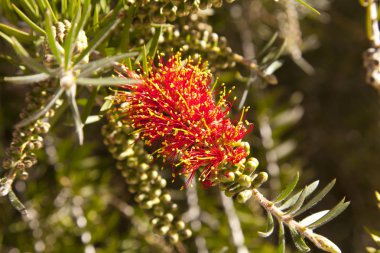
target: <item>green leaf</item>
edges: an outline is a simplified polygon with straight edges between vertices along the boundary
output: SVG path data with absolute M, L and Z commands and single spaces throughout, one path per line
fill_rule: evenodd
M 51 14 L 48 10 L 45 14 L 45 20 L 46 36 L 49 46 L 58 63 L 61 64 L 62 62 L 62 54 L 64 50 L 63 49 L 56 39 L 53 30 L 53 26 L 51 18 Z
M 90 115 L 90 117 L 89 115 L 84 123 L 84 125 L 86 125 L 98 122 L 99 121 L 103 118 L 102 117 L 101 115 Z
M 286 201 L 283 205 L 278 208 L 281 210 L 283 210 L 289 208 L 295 204 L 302 192 L 302 190 L 300 191 L 291 197 L 287 200 Z M 303 191 L 305 191 L 306 196 L 305 197 L 309 196 L 312 192 L 314 192 L 317 187 L 319 183 L 319 181 L 316 181 L 311 184 L 305 187 Z
M 25 11 L 27 12 L 27 14 L 35 20 L 38 20 L 40 18 L 39 14 L 38 7 L 34 1 L 30 0 L 21 0 L 20 3 Z
M 142 61 L 142 65 L 144 73 L 148 73 L 149 71 L 148 66 L 147 53 L 145 45 L 143 47 L 142 56 L 143 54 Z
M 25 33 L 25 32 L 13 27 L 9 26 L 5 24 L 0 23 L 0 31 L 1 31 L 8 35 L 13 36 L 19 40 L 23 42 L 29 42 L 33 41 L 33 36 L 30 35 L 32 34 Z
M 330 211 L 328 210 L 324 210 L 313 214 L 309 216 L 308 216 L 299 222 L 299 224 L 305 227 L 309 226 L 310 225 L 314 222 L 318 220 L 328 213 Z
M 67 11 L 67 0 L 61 0 L 61 13 L 65 15 Z
M 23 215 L 26 216 L 28 215 L 27 211 L 25 207 L 18 198 L 15 194 L 12 189 L 8 192 L 8 197 L 10 201 L 12 206 Z
M 100 69 L 104 70 L 105 69 L 111 66 L 116 62 L 120 60 L 138 55 L 138 52 L 129 52 L 131 53 L 126 53 L 117 55 L 110 57 L 108 57 L 94 61 L 84 65 L 79 65 L 77 69 L 82 70 L 79 75 L 79 77 L 84 77 L 88 76 L 92 74 L 96 71 Z
M 65 55 L 64 68 L 67 71 L 69 68 L 70 63 L 72 59 L 72 55 L 76 39 L 76 32 L 75 34 L 76 27 L 77 27 L 80 20 L 81 14 L 81 10 L 79 9 L 75 16 L 71 21 L 71 26 L 66 37 L 64 44 Z M 75 1 L 70 1 L 70 6 L 73 2 Z
M 55 102 L 59 99 L 62 94 L 64 90 L 63 88 L 59 88 L 55 93 L 49 102 L 40 110 L 36 112 L 27 118 L 23 120 L 16 124 L 16 128 L 23 127 L 35 121 L 41 117 L 46 114 L 49 109 L 54 106 Z
M 9 37 L 9 36 L 1 32 L 0 31 L 0 36 L 4 38 L 7 42 L 9 42 L 15 51 L 18 56 L 22 61 L 22 63 L 29 67 L 31 69 L 37 72 L 41 72 L 49 74 L 53 74 L 54 73 L 50 71 L 37 60 L 30 57 L 28 53 L 24 47 L 19 43 L 17 39 L 13 37 Z
M 8 77 L 4 77 L 4 81 L 9 82 L 13 84 L 24 84 L 37 83 L 45 80 L 49 78 L 50 77 L 48 74 L 44 73 L 39 73 L 39 74 L 20 76 Z
M 37 2 L 42 1 L 44 6 L 44 9 L 43 7 L 42 12 L 46 11 L 50 12 L 50 13 L 53 23 L 57 23 L 58 21 L 53 9 L 52 8 L 48 0 L 36 0 Z
M 79 144 L 82 145 L 83 143 L 84 136 L 83 133 L 83 127 L 78 107 L 76 101 L 75 96 L 76 91 L 76 87 L 71 88 L 73 89 L 66 90 L 66 95 L 68 99 L 69 104 L 71 108 L 72 114 L 77 135 L 78 135 Z
M 102 43 L 105 38 L 110 34 L 113 29 L 115 29 L 120 22 L 120 20 L 119 18 L 114 21 L 109 23 L 109 24 L 96 34 L 94 38 L 91 41 L 86 49 L 82 51 L 82 53 L 75 59 L 74 64 L 75 65 L 79 63 L 86 55 L 90 54 L 97 48 L 100 43 Z
M 84 27 L 91 12 L 91 0 L 84 0 L 83 11 L 78 25 L 75 29 L 75 38 L 77 38 L 81 30 L 83 30 Z
M 339 203 L 324 216 L 310 225 L 309 224 L 308 228 L 313 229 L 317 228 L 327 223 L 336 217 L 346 209 L 350 203 L 351 202 L 345 202 L 344 203 L 345 199 L 344 197 Z
M 266 237 L 270 236 L 273 232 L 274 228 L 274 223 L 272 214 L 268 211 L 267 212 L 267 228 L 266 232 L 258 232 L 258 235 L 262 237 Z
M 285 245 L 286 247 L 285 240 L 285 232 L 284 225 L 282 221 L 278 220 L 279 226 L 279 234 L 278 238 L 279 242 L 279 245 L 277 249 L 277 253 L 285 253 Z
M 332 189 L 336 181 L 335 179 L 332 181 L 325 187 L 306 204 L 298 211 L 293 215 L 296 216 L 303 213 L 311 208 L 325 197 L 328 192 Z
M 42 35 L 46 35 L 45 31 L 35 23 L 22 12 L 16 5 L 12 4 L 13 7 L 16 12 L 24 22 L 25 22 L 34 30 L 38 33 Z
M 261 58 L 265 53 L 267 53 L 270 48 L 271 48 L 278 37 L 278 32 L 274 33 L 270 39 L 266 44 L 260 51 L 257 56 L 257 58 Z
M 136 8 L 133 6 L 131 6 L 128 10 L 126 14 L 126 17 L 124 23 L 123 31 L 121 37 L 120 43 L 118 48 L 119 48 L 120 51 L 124 52 L 129 50 L 130 44 L 129 46 L 130 38 L 130 28 L 132 24 L 133 16 L 134 18 L 134 13 Z
M 152 59 L 153 59 L 157 51 L 158 43 L 160 36 L 162 32 L 162 26 L 155 28 L 155 32 L 153 38 L 149 41 L 147 49 L 148 49 L 148 57 Z
M 279 195 L 279 196 L 274 199 L 273 201 L 274 203 L 278 203 L 287 198 L 293 191 L 298 182 L 299 178 L 299 173 L 297 172 L 296 176 L 294 178 L 287 186 Z
M 100 109 L 100 112 L 104 112 L 111 108 L 113 104 L 113 100 L 111 99 L 106 99 L 104 103 Z
M 285 214 L 290 215 L 292 215 L 299 210 L 304 202 L 304 201 L 306 198 L 307 190 L 306 192 L 307 187 L 303 190 L 302 191 L 294 205 L 292 205 L 290 209 L 286 212 L 285 213 Z
M 310 250 L 310 249 L 307 245 L 304 240 L 295 228 L 291 226 L 289 226 L 289 229 L 294 243 L 297 249 L 302 252 L 309 252 Z
M 303 5 L 307 8 L 313 12 L 318 15 L 320 15 L 320 12 L 318 11 L 306 2 L 303 0 L 298 0 L 296 1 Z
M 115 85 L 117 86 L 119 85 L 134 84 L 142 82 L 139 80 L 127 78 L 107 77 L 105 78 L 79 78 L 76 80 L 77 84 L 92 86 L 104 86 Z
M 88 117 L 90 114 L 95 104 L 95 99 L 100 87 L 99 86 L 94 88 L 93 89 L 90 96 L 89 97 L 85 106 L 82 113 L 82 117 L 81 118 L 82 122 L 86 122 Z

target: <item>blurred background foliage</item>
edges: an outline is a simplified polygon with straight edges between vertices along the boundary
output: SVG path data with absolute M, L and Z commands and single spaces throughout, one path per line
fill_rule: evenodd
M 245 139 L 251 144 L 253 154 L 261 161 L 260 170 L 268 170 L 271 179 L 264 185 L 267 195 L 275 196 L 297 172 L 301 171 L 301 185 L 317 179 L 324 185 L 337 177 L 336 187 L 318 207 L 318 211 L 330 208 L 344 195 L 351 201 L 350 208 L 327 226 L 321 228 L 321 232 L 341 247 L 342 252 L 363 252 L 365 247 L 372 244 L 370 236 L 364 231 L 364 226 L 373 229 L 380 228 L 380 218 L 372 192 L 380 189 L 380 120 L 379 94 L 365 83 L 365 77 L 362 65 L 362 54 L 369 45 L 365 35 L 365 12 L 356 1 L 339 0 L 331 1 L 309 1 L 322 14 L 318 16 L 301 6 L 297 6 L 297 23 L 287 28 L 285 20 L 292 12 L 287 7 L 287 1 L 255 0 L 240 0 L 208 13 L 208 22 L 218 34 L 226 37 L 232 49 L 247 58 L 254 58 L 260 60 L 257 56 L 276 32 L 280 35 L 274 43 L 274 48 L 280 48 L 285 38 L 287 43 L 280 59 L 284 64 L 276 73 L 279 85 L 268 85 L 252 76 L 249 70 L 243 66 L 217 71 L 218 77 L 230 87 L 235 84 L 234 96 L 242 98 L 249 82 L 249 90 L 245 104 L 251 107 L 247 119 L 255 125 L 254 131 Z M 0 198 L 0 252 L 152 252 L 174 252 L 179 249 L 172 249 L 150 231 L 148 220 L 141 210 L 136 207 L 119 172 L 114 168 L 115 164 L 102 143 L 99 122 L 85 127 L 85 145 L 79 146 L 68 120 L 61 120 L 53 126 L 52 134 L 48 136 L 44 151 L 39 153 L 39 164 L 31 171 L 28 181 L 18 181 L 15 185 L 16 193 L 25 204 L 33 218 L 27 222 L 9 204 L 8 198 Z M 209 252 L 236 252 L 221 198 L 216 189 L 198 190 L 201 227 L 195 233 L 195 238 L 200 234 L 205 240 Z M 0 159 L 11 138 L 12 126 L 19 121 L 18 114 L 21 110 L 28 86 L 15 86 L 0 83 Z M 265 229 L 266 223 L 263 212 L 254 202 L 247 205 L 236 204 L 236 211 L 244 231 L 246 247 L 252 252 L 275 252 L 277 238 L 263 239 L 257 236 L 257 232 Z M 178 181 L 168 186 L 181 211 L 186 214 L 188 207 L 185 191 L 177 190 L 182 183 Z M 17 68 L 2 57 L 0 61 L 0 76 L 17 75 Z M 12 48 L 0 39 L 0 56 L 8 55 Z M 189 252 L 198 252 L 193 238 L 184 242 Z M 61 119 L 71 119 L 67 112 Z M 299 51 L 303 51 L 304 60 L 299 56 Z M 239 98 L 233 108 L 238 109 Z M 1 22 L 6 20 L 2 11 Z M 302 32 L 302 37 L 297 28 L 298 24 Z

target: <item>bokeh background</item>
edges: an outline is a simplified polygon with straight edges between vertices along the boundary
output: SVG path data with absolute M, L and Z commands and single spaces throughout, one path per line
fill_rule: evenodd
M 374 191 L 380 189 L 380 108 L 378 92 L 365 83 L 362 54 L 370 46 L 365 34 L 365 10 L 355 1 L 340 0 L 330 1 L 315 0 L 309 2 L 322 12 L 319 17 L 303 7 L 297 7 L 300 28 L 302 32 L 302 43 L 298 44 L 306 61 L 314 68 L 314 74 L 307 74 L 308 66 L 297 64 L 291 56 L 292 51 L 287 48 L 279 59 L 284 64 L 276 73 L 278 85 L 266 85 L 258 81 L 251 85 L 245 104 L 251 107 L 247 119 L 255 124 L 255 129 L 247 139 L 251 144 L 253 153 L 261 162 L 260 170 L 268 170 L 272 178 L 263 188 L 267 195 L 274 196 L 293 176 L 298 169 L 301 173 L 300 186 L 319 179 L 322 187 L 336 177 L 337 183 L 331 193 L 314 210 L 329 209 L 344 196 L 351 201 L 350 207 L 341 215 L 318 231 L 334 241 L 346 253 L 365 252 L 365 247 L 373 244 L 363 227 L 380 229 L 380 213 L 376 206 Z M 48 136 L 45 151 L 39 154 L 40 161 L 26 182 L 20 181 L 15 184 L 16 191 L 31 213 L 32 220 L 26 221 L 11 207 L 7 199 L 0 198 L 0 252 L 148 252 L 155 248 L 159 252 L 171 252 L 150 232 L 147 220 L 142 211 L 135 207 L 132 197 L 128 194 L 124 183 L 102 143 L 99 133 L 102 122 L 85 127 L 85 146 L 78 146 L 69 115 L 63 114 L 60 121 L 54 124 L 52 134 Z M 296 31 L 284 26 L 285 4 L 267 0 L 240 0 L 216 10 L 208 19 L 217 34 L 226 36 L 232 49 L 250 58 L 255 58 L 276 31 L 281 31 L 274 45 L 280 47 L 285 37 L 292 46 L 292 40 L 298 36 Z M 223 207 L 216 189 L 199 190 L 199 205 L 205 213 L 201 233 L 205 238 L 210 252 L 235 252 Z M 0 159 L 9 143 L 13 124 L 17 123 L 27 86 L 15 87 L 1 82 L 0 87 Z M 247 246 L 252 252 L 275 252 L 276 236 L 268 240 L 257 238 L 257 231 L 266 227 L 263 212 L 254 203 L 247 206 L 237 205 L 236 209 L 242 224 Z M 220 79 L 230 85 L 236 85 L 235 94 L 241 99 L 250 73 L 242 65 L 233 70 L 219 72 Z M 186 194 L 178 190 L 181 181 L 169 186 L 182 211 L 187 212 Z M 0 76 L 18 74 L 17 66 L 0 57 Z M 0 56 L 9 55 L 11 48 L 0 39 Z M 197 252 L 192 240 L 185 243 L 189 252 Z M 277 159 L 271 158 L 271 150 L 279 151 Z M 81 90 L 80 95 L 84 98 L 89 91 Z M 289 119 L 285 128 L 280 123 Z M 268 136 L 268 126 L 273 134 Z M 287 240 L 292 251 L 291 240 Z

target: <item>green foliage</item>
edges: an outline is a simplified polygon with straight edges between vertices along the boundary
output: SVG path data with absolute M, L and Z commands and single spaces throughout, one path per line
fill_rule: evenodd
M 217 28 L 217 22 L 209 21 L 200 10 L 220 7 L 223 1 L 148 1 L 73 1 L 21 0 L 14 3 L 6 1 L 0 10 L 13 24 L 0 24 L 0 37 L 12 47 L 19 60 L 17 76 L 6 76 L 2 80 L 15 85 L 30 84 L 32 88 L 47 84 L 47 99 L 42 99 L 45 89 L 38 94 L 32 92 L 26 101 L 27 107 L 33 99 L 43 103 L 27 110 L 28 114 L 16 126 L 13 138 L 35 128 L 41 122 L 54 125 L 55 130 L 45 138 L 44 154 L 39 154 L 40 165 L 32 173 L 28 185 L 16 179 L 26 171 L 18 167 L 13 162 L 11 170 L 2 169 L 1 194 L 8 197 L 14 207 L 22 213 L 29 212 L 30 219 L 22 220 L 9 208 L 0 217 L 3 228 L 0 232 L 0 251 L 66 252 L 82 250 L 89 252 L 148 252 L 155 250 L 162 252 L 198 252 L 202 239 L 210 251 L 223 252 L 250 250 L 254 252 L 285 252 L 285 225 L 288 229 L 298 251 L 310 251 L 304 240 L 305 236 L 323 251 L 341 252 L 331 241 L 312 231 L 332 220 L 347 208 L 348 203 L 343 200 L 332 209 L 312 214 L 298 222 L 293 219 L 315 206 L 333 187 L 335 180 L 311 198 L 318 185 L 318 180 L 292 195 L 299 180 L 298 166 L 294 164 L 285 169 L 294 154 L 296 143 L 292 137 L 293 128 L 302 116 L 301 102 L 298 98 L 284 102 L 277 101 L 286 93 L 267 85 L 278 83 L 273 73 L 283 64 L 280 60 L 285 52 L 287 43 L 278 37 L 277 33 L 270 32 L 270 37 L 257 35 L 264 42 L 256 58 L 238 54 L 227 45 L 227 41 L 212 30 L 208 23 L 213 23 Z M 195 188 L 199 198 L 199 214 L 187 220 L 196 234 L 189 240 L 183 240 L 190 234 L 184 227 L 181 217 L 174 210 L 177 205 L 173 203 L 169 211 L 150 195 L 160 195 L 160 203 L 176 200 L 182 213 L 191 208 L 191 202 L 177 182 L 155 189 L 157 184 L 143 178 L 158 174 L 167 182 L 172 177 L 167 170 L 159 171 L 160 161 L 153 160 L 148 172 L 136 172 L 130 150 L 136 140 L 134 134 L 120 128 L 115 136 L 107 132 L 102 139 L 99 134 L 99 125 L 87 126 L 92 123 L 107 120 L 104 116 L 112 107 L 112 99 L 104 100 L 122 85 L 138 83 L 135 79 L 114 77 L 110 68 L 120 69 L 120 61 L 131 70 L 141 67 L 146 74 L 158 51 L 168 53 L 181 49 L 195 58 L 208 60 L 213 71 L 222 74 L 221 79 L 237 79 L 246 84 L 238 87 L 238 92 L 245 94 L 238 107 L 246 104 L 255 108 L 252 118 L 258 119 L 259 132 L 249 136 L 255 140 L 254 149 L 269 171 L 254 173 L 258 163 L 251 159 L 242 168 L 249 168 L 243 173 L 235 168 L 222 168 L 221 173 L 235 169 L 234 180 L 217 182 L 226 194 L 241 203 L 248 201 L 247 205 L 236 205 L 236 214 L 244 239 L 228 241 L 234 234 L 236 220 L 221 203 L 218 189 L 213 188 L 205 192 Z M 258 233 L 262 238 L 271 235 L 275 227 L 275 220 L 279 226 L 278 246 L 251 235 Z M 67 125 L 74 125 L 81 145 L 83 141 L 83 127 L 86 126 L 86 142 L 80 147 L 74 145 Z M 272 201 L 267 200 L 257 189 L 267 180 L 269 173 L 269 187 L 260 191 L 279 196 Z M 104 140 L 115 159 L 108 156 L 101 144 Z M 267 218 L 262 217 L 255 201 L 265 208 Z M 113 169 L 115 160 L 117 164 L 128 186 L 121 179 L 119 172 Z M 313 12 L 319 13 L 306 2 L 296 0 Z M 135 151 L 147 152 L 139 145 Z M 29 28 L 24 30 L 20 22 L 24 22 Z M 282 193 L 277 194 L 282 185 L 286 186 Z M 169 243 L 165 243 L 160 236 L 165 236 Z M 4 153 L 5 160 L 13 154 Z M 66 113 L 66 107 L 70 107 L 70 114 Z M 273 173 L 273 166 L 277 166 L 277 172 Z M 11 110 L 7 103 L 4 110 Z M 288 178 L 296 174 L 294 181 Z M 45 116 L 53 111 L 55 115 Z M 13 139 L 11 147 L 16 148 Z M 113 86 L 110 90 L 103 86 Z M 32 142 L 37 137 L 33 133 Z M 20 195 L 22 202 L 15 195 Z M 246 148 L 251 151 L 247 142 Z

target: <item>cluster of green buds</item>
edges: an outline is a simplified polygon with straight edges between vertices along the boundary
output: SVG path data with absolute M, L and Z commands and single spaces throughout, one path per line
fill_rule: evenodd
M 134 21 L 135 24 L 145 24 L 151 22 L 161 24 L 167 21 L 173 21 L 177 19 L 177 17 L 182 17 L 197 13 L 200 10 L 204 10 L 210 8 L 218 8 L 222 6 L 223 0 L 160 0 L 127 0 L 127 5 L 139 8 L 138 14 Z M 230 3 L 234 2 L 234 0 L 226 0 L 226 2 Z
M 196 58 L 200 56 L 210 62 L 210 66 L 215 69 L 225 69 L 234 67 L 236 64 L 236 56 L 227 44 L 227 40 L 224 36 L 220 36 L 214 32 L 211 26 L 201 21 L 202 17 L 196 14 L 190 16 L 192 17 L 179 20 L 179 24 L 173 27 L 168 27 L 165 34 L 164 32 L 165 42 L 169 44 L 166 48 L 182 48 L 184 53 L 190 54 Z
M 139 140 L 137 135 L 132 133 L 133 129 L 129 126 L 117 120 L 115 116 L 109 113 L 108 117 L 109 119 L 108 124 L 103 127 L 102 132 L 105 144 L 107 145 L 110 152 L 117 161 L 116 167 L 120 170 L 128 185 L 128 189 L 130 193 L 134 194 L 134 199 L 138 204 L 151 217 L 150 222 L 157 234 L 165 237 L 173 244 L 190 237 L 192 233 L 183 220 L 177 217 L 177 213 L 178 205 L 172 202 L 171 195 L 165 190 L 167 182 L 159 173 L 159 167 L 156 165 L 152 165 L 153 157 L 145 151 L 143 142 Z
M 48 121 L 54 114 L 56 108 L 51 108 L 43 117 L 24 127 L 16 128 L 13 132 L 12 137 L 13 137 L 9 147 L 5 153 L 5 156 L 2 162 L 2 168 L 6 170 L 5 175 L 1 182 L 0 195 L 3 196 L 7 195 L 11 189 L 12 183 L 17 175 L 21 174 L 21 179 L 25 180 L 28 178 L 28 174 L 27 170 L 37 163 L 35 152 L 43 147 L 43 135 L 49 131 L 50 125 Z M 25 102 L 26 100 L 26 106 L 20 114 L 20 118 L 23 119 L 27 118 L 33 113 L 41 109 L 51 98 L 54 94 L 55 90 L 50 81 L 46 81 L 35 85 L 30 93 L 26 95 Z M 56 107 L 60 104 L 58 102 Z
M 238 164 L 234 165 L 228 165 L 218 171 L 218 175 L 213 182 L 219 184 L 219 188 L 223 191 L 227 197 L 235 197 L 239 203 L 244 203 L 251 198 L 252 194 L 252 190 L 259 187 L 268 180 L 268 174 L 265 172 L 254 173 L 259 164 L 258 160 L 253 157 L 242 159 Z M 240 142 L 237 144 L 243 146 L 249 155 L 250 146 L 248 142 Z

